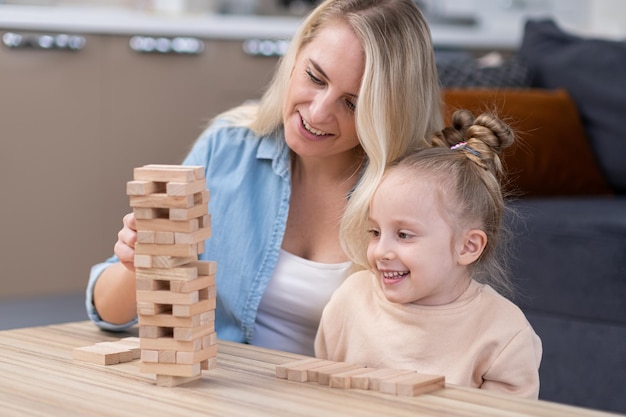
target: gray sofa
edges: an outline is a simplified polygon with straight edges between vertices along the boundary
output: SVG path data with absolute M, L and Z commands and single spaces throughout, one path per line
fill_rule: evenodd
M 503 156 L 510 179 L 508 189 L 519 194 L 509 202 L 515 213 L 506 220 L 514 236 L 511 242 L 511 274 L 517 289 L 516 303 L 523 309 L 543 342 L 544 355 L 540 371 L 542 399 L 608 411 L 626 413 L 626 122 L 626 42 L 584 38 L 563 32 L 553 21 L 527 21 L 522 46 L 514 58 L 514 64 L 499 69 L 515 75 L 513 85 L 460 85 L 442 76 L 447 114 L 458 108 L 469 108 L 477 112 L 496 109 L 519 133 L 520 143 Z

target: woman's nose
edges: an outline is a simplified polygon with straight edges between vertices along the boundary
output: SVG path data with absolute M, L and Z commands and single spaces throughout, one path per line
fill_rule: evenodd
M 310 121 L 313 125 L 327 122 L 331 116 L 334 112 L 333 107 L 333 102 L 332 98 L 328 92 L 324 91 L 316 94 L 310 105 Z

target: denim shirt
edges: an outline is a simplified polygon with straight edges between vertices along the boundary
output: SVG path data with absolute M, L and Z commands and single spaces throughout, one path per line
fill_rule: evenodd
M 210 193 L 209 210 L 211 217 L 212 237 L 206 240 L 205 251 L 198 259 L 217 261 L 216 283 L 217 287 L 216 330 L 220 339 L 249 343 L 252 339 L 257 310 L 264 292 L 276 266 L 285 230 L 291 192 L 290 171 L 290 153 L 282 134 L 259 137 L 247 128 L 229 126 L 225 123 L 218 121 L 201 135 L 182 164 L 204 166 L 208 188 Z M 87 289 L 86 305 L 89 317 L 99 328 L 115 331 L 122 331 L 137 323 L 137 319 L 121 325 L 107 323 L 100 318 L 93 304 L 93 289 L 96 281 L 104 269 L 119 260 L 114 256 L 92 267 Z

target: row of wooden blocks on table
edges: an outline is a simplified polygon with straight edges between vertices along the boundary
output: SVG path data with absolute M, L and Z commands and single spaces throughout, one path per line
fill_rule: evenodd
M 374 368 L 343 362 L 337 362 L 315 358 L 306 358 L 276 366 L 276 377 L 298 382 L 314 382 L 334 388 L 371 390 L 391 394 L 405 396 L 414 396 L 438 390 L 445 386 L 445 376 L 418 373 L 412 370 L 385 368 Z

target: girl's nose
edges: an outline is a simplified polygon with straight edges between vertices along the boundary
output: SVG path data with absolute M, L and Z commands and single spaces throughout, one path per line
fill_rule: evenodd
M 387 261 L 395 258 L 395 254 L 386 240 L 386 239 L 381 238 L 376 246 L 374 253 L 375 257 L 378 259 Z

